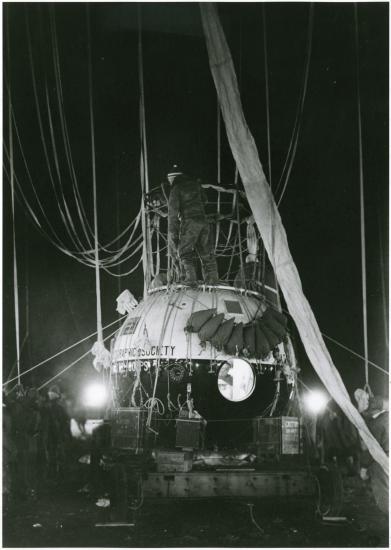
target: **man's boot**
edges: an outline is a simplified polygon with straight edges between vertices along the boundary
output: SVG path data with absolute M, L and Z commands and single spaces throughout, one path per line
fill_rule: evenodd
M 183 280 L 182 279 L 182 283 L 189 286 L 193 288 L 197 287 L 197 279 L 196 270 L 194 265 L 193 262 L 187 260 L 183 260 L 182 263 L 183 268 L 185 276 Z
M 214 285 L 218 283 L 218 272 L 217 263 L 215 257 L 211 256 L 207 258 L 203 259 L 203 269 L 205 284 L 210 285 Z

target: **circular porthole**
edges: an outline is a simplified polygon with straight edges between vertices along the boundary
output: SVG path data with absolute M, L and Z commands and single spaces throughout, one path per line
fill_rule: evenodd
M 224 363 L 218 373 L 218 388 L 221 395 L 226 399 L 232 402 L 238 402 L 243 401 L 249 397 L 253 393 L 255 386 L 255 374 L 250 364 L 245 360 L 238 358 L 234 358 Z

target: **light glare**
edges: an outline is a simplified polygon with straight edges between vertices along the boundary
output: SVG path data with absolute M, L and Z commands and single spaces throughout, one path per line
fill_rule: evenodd
M 328 402 L 328 398 L 326 394 L 321 391 L 315 390 L 307 393 L 304 397 L 305 405 L 307 410 L 313 414 L 317 414 L 323 411 L 326 407 Z
M 99 383 L 95 383 L 86 387 L 84 394 L 84 402 L 85 406 L 90 407 L 99 407 L 104 405 L 107 399 L 107 391 L 105 386 Z

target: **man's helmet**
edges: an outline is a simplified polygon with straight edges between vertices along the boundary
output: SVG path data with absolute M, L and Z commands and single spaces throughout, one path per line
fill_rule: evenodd
M 178 165 L 174 164 L 168 172 L 167 174 L 167 178 L 170 184 L 172 184 L 175 178 L 180 175 L 183 175 L 183 172 Z

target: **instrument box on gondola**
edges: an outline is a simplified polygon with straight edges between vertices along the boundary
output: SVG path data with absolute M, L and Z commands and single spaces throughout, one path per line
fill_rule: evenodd
M 119 408 L 113 409 L 111 419 L 111 442 L 113 447 L 121 449 L 131 450 L 140 455 L 145 449 L 151 435 L 146 429 L 146 424 L 149 410 L 133 407 L 128 408 Z
M 175 446 L 178 448 L 187 449 L 202 449 L 204 444 L 204 419 L 194 419 L 178 418 L 176 421 L 176 442 Z
M 283 417 L 271 418 L 257 417 L 253 419 L 253 443 L 255 444 L 257 455 L 259 460 L 277 459 L 286 456 L 300 455 L 303 451 L 301 437 L 301 430 L 299 418 L 295 417 L 281 416 Z

